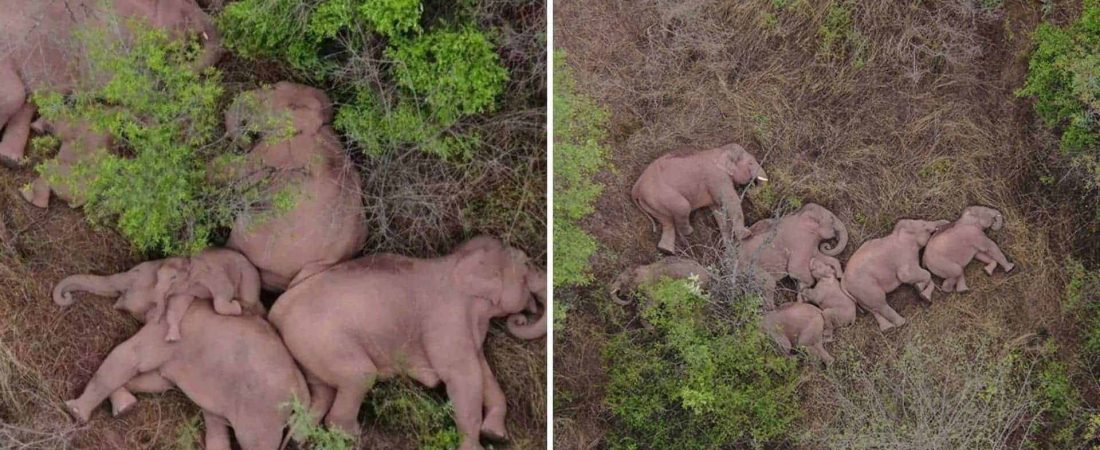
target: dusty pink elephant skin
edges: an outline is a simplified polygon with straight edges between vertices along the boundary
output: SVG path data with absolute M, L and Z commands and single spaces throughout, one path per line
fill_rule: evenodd
M 820 309 L 826 321 L 823 335 L 825 342 L 832 342 L 836 328 L 850 326 L 855 322 L 857 310 L 855 300 L 846 292 L 842 289 L 839 276 L 833 265 L 822 260 L 814 258 L 811 262 L 811 272 L 817 281 L 813 288 L 805 289 L 802 293 L 803 298 Z
M 662 156 L 647 166 L 632 188 L 632 199 L 647 216 L 661 225 L 662 229 L 658 249 L 669 254 L 674 253 L 677 234 L 682 237 L 690 235 L 693 231 L 690 221 L 691 212 L 700 208 L 711 206 L 721 230 L 723 238 L 730 242 L 731 232 L 739 239 L 747 238 L 749 231 L 745 227 L 740 198 L 736 190 L 736 185 L 744 185 L 756 180 L 763 182 L 767 180 L 766 174 L 755 158 L 739 145 L 731 143 L 720 147 L 688 154 L 670 154 Z
M 360 174 L 344 151 L 330 124 L 333 116 L 331 101 L 324 92 L 314 88 L 282 81 L 271 88 L 251 91 L 248 95 L 255 100 L 258 112 L 242 105 L 234 106 L 226 115 L 226 127 L 230 136 L 247 147 L 249 154 L 242 171 L 245 176 L 263 176 L 274 173 L 274 189 L 292 189 L 295 204 L 291 210 L 276 213 L 273 217 L 253 217 L 248 214 L 241 215 L 233 226 L 227 246 L 244 254 L 260 271 L 264 288 L 276 291 L 284 290 L 305 278 L 352 257 L 360 251 L 366 239 L 365 213 L 362 204 Z M 253 126 L 268 117 L 287 114 L 296 133 L 289 137 L 260 135 L 258 140 L 247 135 L 256 132 Z
M 713 278 L 709 270 L 694 260 L 679 257 L 667 256 L 651 264 L 638 266 L 623 272 L 618 276 L 609 287 L 609 295 L 614 302 L 621 305 L 629 305 L 631 300 L 621 298 L 620 293 L 629 294 L 639 287 L 659 281 L 663 278 L 674 279 L 685 279 L 696 276 L 700 285 L 705 290 Z
M 259 316 L 225 316 L 216 313 L 208 300 L 191 302 L 181 323 L 185 335 L 179 342 L 167 343 L 164 339 L 168 324 L 149 321 L 133 336 L 113 349 L 94 374 L 79 397 L 65 403 L 70 414 L 80 422 L 87 422 L 96 408 L 105 400 L 110 399 L 114 413 L 118 415 L 129 411 L 137 400 L 132 393 L 159 393 L 176 387 L 202 409 L 206 429 L 205 449 L 230 450 L 230 428 L 243 450 L 276 450 L 284 440 L 283 430 L 290 416 L 288 405 L 295 401 L 306 404 L 310 402 L 308 387 L 304 377 L 273 327 Z M 155 306 L 150 301 L 126 310 L 138 317 L 145 317 Z
M 73 32 L 82 27 L 102 28 L 107 18 L 143 18 L 149 26 L 170 30 L 175 36 L 193 35 L 203 39 L 204 51 L 197 64 L 200 68 L 215 65 L 225 52 L 218 33 L 210 18 L 193 0 L 31 0 L 6 0 L 0 12 L 0 41 L 7 44 L 0 52 L 0 128 L 5 129 L 0 142 L 0 163 L 14 167 L 21 163 L 30 133 L 30 126 L 36 110 L 29 98 L 31 93 L 42 91 L 68 93 L 81 83 L 92 81 L 82 69 L 80 43 L 73 39 Z
M 805 347 L 812 354 L 818 357 L 826 366 L 832 364 L 834 358 L 828 354 L 823 345 L 824 339 L 825 319 L 820 309 L 815 306 L 805 303 L 787 303 L 765 315 L 761 322 L 764 331 L 780 348 L 783 353 L 789 355 L 792 348 L 796 346 Z
M 925 267 L 933 274 L 944 279 L 941 289 L 945 292 L 964 292 L 968 290 L 964 274 L 965 267 L 975 258 L 984 263 L 987 274 L 992 275 L 998 265 L 1008 272 L 1012 271 L 1015 266 L 1009 262 L 996 243 L 986 236 L 985 229 L 991 229 L 998 232 L 1003 226 L 1004 218 L 1000 212 L 991 208 L 980 206 L 972 206 L 965 209 L 961 217 L 948 227 L 932 236 L 924 250 L 922 261 Z
M 928 242 L 932 234 L 950 223 L 944 220 L 934 221 L 903 219 L 896 223 L 891 234 L 881 238 L 871 239 L 859 247 L 849 260 L 841 284 L 842 288 L 854 298 L 859 306 L 871 312 L 882 331 L 904 325 L 907 321 L 887 304 L 886 295 L 906 283 L 917 288 L 923 298 L 928 299 L 934 286 L 929 272 L 920 266 L 919 252 Z
M 546 335 L 546 311 L 536 321 L 529 324 L 523 314 L 534 295 L 545 310 L 546 281 L 545 273 L 529 265 L 526 255 L 520 250 L 503 245 L 498 239 L 484 236 L 467 241 L 449 255 L 431 259 L 419 259 L 389 254 L 373 255 L 345 262 L 307 279 L 285 292 L 276 302 L 269 316 L 306 374 L 313 400 L 311 410 L 317 419 L 323 415 L 328 426 L 359 436 L 357 416 L 361 403 L 376 380 L 404 374 L 431 388 L 443 382 L 454 408 L 458 430 L 463 434 L 462 449 L 480 449 L 479 434 L 492 439 L 505 438 L 506 399 L 490 368 L 482 349 L 491 319 L 508 317 L 508 330 L 519 338 L 535 339 Z

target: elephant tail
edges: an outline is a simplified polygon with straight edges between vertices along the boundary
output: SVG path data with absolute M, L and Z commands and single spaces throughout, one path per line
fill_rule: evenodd
M 646 217 L 651 223 L 651 228 L 653 232 L 657 232 L 657 227 L 656 222 L 654 218 L 655 214 L 636 196 L 632 196 L 632 199 L 639 209 L 641 209 Z

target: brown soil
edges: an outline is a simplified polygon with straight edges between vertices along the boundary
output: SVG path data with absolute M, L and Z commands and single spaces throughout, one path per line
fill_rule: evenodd
M 794 1 L 779 10 L 772 1 L 725 2 L 712 0 L 618 2 L 559 0 L 555 5 L 555 41 L 577 77 L 579 90 L 610 110 L 608 147 L 614 168 L 597 177 L 606 186 L 585 226 L 603 246 L 593 261 L 597 281 L 588 288 L 557 293 L 574 307 L 555 344 L 556 431 L 558 448 L 597 449 L 615 424 L 602 402 L 604 371 L 600 350 L 609 332 L 607 299 L 603 286 L 623 268 L 655 261 L 657 235 L 644 215 L 629 201 L 629 189 L 646 165 L 662 154 L 684 147 L 709 148 L 729 142 L 741 143 L 762 162 L 770 177 L 768 187 L 749 190 L 745 211 L 748 223 L 785 211 L 784 198 L 818 203 L 832 210 L 847 224 L 852 236 L 842 262 L 866 239 L 886 235 L 898 218 L 954 219 L 967 205 L 984 204 L 1000 209 L 1006 217 L 1006 228 L 991 235 L 1017 266 L 1015 272 L 987 277 L 975 263 L 966 273 L 971 292 L 947 296 L 938 292 L 934 304 L 922 303 L 908 287 L 892 294 L 889 301 L 911 324 L 883 335 L 865 314 L 838 338 L 855 343 L 864 358 L 883 357 L 915 335 L 963 338 L 985 335 L 1003 343 L 1029 333 L 1052 337 L 1069 361 L 1077 345 L 1074 327 L 1060 312 L 1064 256 L 1072 254 L 1093 264 L 1100 262 L 1095 228 L 1089 228 L 1089 207 L 1066 186 L 1038 181 L 1058 166 L 1055 140 L 1034 118 L 1029 101 L 1014 96 L 1026 76 L 1031 32 L 1043 17 L 1037 2 L 1010 1 L 989 11 L 968 2 L 849 2 L 854 40 L 825 50 L 820 32 L 832 1 Z M 713 265 L 719 253 L 717 227 L 707 213 L 693 215 L 696 232 L 681 252 Z M 811 430 L 831 405 L 820 403 L 822 387 L 807 364 L 802 389 Z M 1057 1 L 1049 20 L 1062 23 L 1075 17 L 1080 6 Z

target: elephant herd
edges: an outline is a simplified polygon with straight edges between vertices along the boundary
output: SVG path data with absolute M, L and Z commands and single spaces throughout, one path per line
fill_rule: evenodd
M 246 93 L 247 102 L 230 106 L 225 117 L 227 135 L 248 153 L 231 175 L 248 179 L 263 177 L 296 193 L 293 207 L 272 215 L 237 217 L 224 248 L 210 248 L 196 254 L 143 262 L 128 271 L 111 275 L 74 274 L 58 282 L 52 300 L 63 307 L 73 304 L 75 292 L 116 299 L 113 308 L 133 315 L 145 325 L 111 351 L 78 397 L 64 403 L 72 417 L 85 423 L 101 403 L 109 399 L 114 416 L 125 413 L 136 404 L 135 393 L 159 393 L 176 387 L 200 407 L 204 415 L 206 450 L 229 450 L 231 431 L 243 450 L 269 450 L 301 437 L 285 431 L 293 403 L 307 405 L 311 420 L 358 437 L 358 409 L 374 382 L 404 374 L 431 388 L 443 383 L 452 402 L 463 449 L 481 449 L 479 438 L 506 439 L 506 401 L 482 350 L 492 318 L 506 318 L 508 331 L 521 339 L 536 339 L 546 335 L 546 275 L 523 252 L 487 235 L 470 239 L 445 256 L 426 259 L 384 253 L 357 257 L 367 237 L 359 174 L 332 128 L 333 104 L 322 90 L 287 82 Z M 0 38 L 18 44 L 0 55 L 0 162 L 19 170 L 36 111 L 27 93 L 46 89 L 67 94 L 79 83 L 91 82 L 75 62 L 66 60 L 68 41 L 75 27 L 100 24 L 105 14 L 142 19 L 173 32 L 177 38 L 200 36 L 205 49 L 201 65 L 212 66 L 224 52 L 211 18 L 192 0 L 6 0 L 0 15 Z M 41 132 L 55 132 L 63 144 L 56 163 L 64 166 L 112 149 L 110 139 L 79 123 L 44 123 L 40 119 L 34 128 Z M 79 189 L 63 189 L 39 179 L 23 192 L 25 200 L 46 207 L 51 191 L 72 205 L 80 205 Z M 288 116 L 294 132 L 268 136 L 254 126 L 266 117 Z M 281 294 L 268 311 L 260 300 L 261 289 Z
M 964 269 L 974 258 L 985 264 L 985 271 L 991 276 L 999 265 L 1006 273 L 1015 267 L 985 233 L 985 229 L 1000 230 L 1005 222 L 1002 213 L 985 206 L 969 206 L 956 221 L 900 219 L 889 235 L 864 242 L 843 265 L 836 257 L 847 247 L 848 230 L 836 215 L 820 205 L 807 203 L 797 211 L 783 217 L 758 221 L 746 229 L 736 186 L 768 179 L 757 160 L 736 143 L 714 149 L 661 156 L 646 168 L 632 189 L 633 200 L 650 219 L 661 223 L 662 229 L 658 250 L 672 254 L 677 240 L 693 233 L 688 217 L 695 208 L 712 207 L 724 240 L 737 248 L 735 271 L 743 273 L 761 289 L 766 313 L 760 325 L 786 355 L 796 346 L 804 346 L 827 365 L 834 361 L 822 344 L 833 340 L 835 330 L 855 322 L 857 308 L 870 312 L 883 332 L 907 323 L 887 302 L 887 294 L 906 284 L 914 286 L 925 300 L 931 301 L 935 286 L 932 275 L 944 279 L 939 288 L 946 293 L 967 291 Z M 716 277 L 696 261 L 669 255 L 657 262 L 626 270 L 610 284 L 610 297 L 619 304 L 626 304 L 620 294 L 662 278 L 679 279 L 696 276 L 704 289 Z M 776 282 L 789 277 L 797 284 L 797 301 L 775 307 Z

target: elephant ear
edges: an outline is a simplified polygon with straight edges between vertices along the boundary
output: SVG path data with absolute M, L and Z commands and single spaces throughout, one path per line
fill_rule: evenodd
M 495 305 L 499 305 L 502 300 L 503 280 L 498 256 L 493 250 L 482 248 L 476 248 L 461 256 L 454 269 L 453 278 L 458 289 L 465 295 L 482 298 L 489 300 Z

